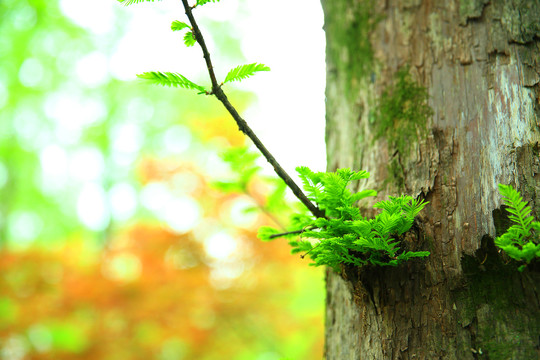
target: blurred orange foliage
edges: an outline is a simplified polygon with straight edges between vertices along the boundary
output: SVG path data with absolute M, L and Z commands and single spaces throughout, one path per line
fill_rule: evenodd
M 315 359 L 321 357 L 323 323 L 322 274 L 320 269 L 309 268 L 298 258 L 290 255 L 286 242 L 263 243 L 256 239 L 255 230 L 267 221 L 261 213 L 250 226 L 234 227 L 228 224 L 230 203 L 246 196 L 242 194 L 223 194 L 212 189 L 193 166 L 169 166 L 166 160 L 145 159 L 139 166 L 141 182 L 168 181 L 177 173 L 187 172 L 198 178 L 198 184 L 191 195 L 204 204 L 204 215 L 199 226 L 187 234 L 176 234 L 155 221 L 140 221 L 124 228 L 109 230 L 107 243 L 100 249 L 81 237 L 72 239 L 56 250 L 33 248 L 20 252 L 0 251 L 0 339 L 4 339 L 4 352 L 12 351 L 16 360 L 17 345 L 28 359 L 279 359 L 285 356 L 291 359 Z M 213 232 L 220 230 L 232 235 L 237 246 L 226 257 L 212 255 L 205 240 Z

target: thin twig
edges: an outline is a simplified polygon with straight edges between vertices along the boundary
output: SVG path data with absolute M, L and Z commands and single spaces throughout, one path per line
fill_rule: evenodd
M 204 39 L 195 19 L 192 12 L 193 8 L 188 5 L 188 0 L 182 0 L 185 12 L 190 22 L 195 39 L 200 46 L 205 60 L 212 85 L 212 94 L 216 96 L 222 103 L 236 122 L 240 130 L 252 140 L 255 145 L 274 169 L 277 174 L 286 184 L 290 188 L 294 194 L 309 210 L 315 217 L 325 217 L 325 213 L 312 203 L 297 185 L 294 181 L 280 165 L 255 134 L 230 102 L 219 84 L 218 84 L 210 57 L 210 54 L 205 44 Z
M 322 243 L 323 242 L 319 242 L 318 244 L 313 247 L 305 253 L 299 256 L 303 259 L 304 259 L 306 255 L 307 255 L 313 250 L 320 246 Z
M 273 234 L 268 237 L 269 239 L 273 239 L 289 235 L 298 234 L 300 234 L 304 232 L 306 230 L 298 230 L 294 231 L 291 231 L 279 233 Z

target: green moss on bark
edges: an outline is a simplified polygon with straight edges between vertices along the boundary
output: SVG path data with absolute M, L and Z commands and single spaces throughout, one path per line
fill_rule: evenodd
M 494 2 L 497 8 L 502 10 L 501 23 L 506 30 L 511 41 L 524 44 L 534 41 L 534 39 L 540 37 L 540 7 L 540 0 L 498 0 Z
M 428 94 L 427 89 L 412 80 L 408 67 L 404 67 L 396 73 L 393 83 L 383 91 L 377 109 L 377 119 L 374 124 L 375 128 L 375 140 L 384 136 L 388 140 L 389 151 L 396 150 L 401 154 L 405 154 L 411 144 L 417 142 L 418 136 L 427 136 L 427 120 L 433 114 L 432 110 L 427 103 L 428 99 Z
M 479 18 L 482 14 L 483 9 L 485 5 L 490 1 L 488 0 L 461 0 L 459 4 L 459 8 L 460 24 L 462 25 L 466 25 L 468 19 L 472 19 Z

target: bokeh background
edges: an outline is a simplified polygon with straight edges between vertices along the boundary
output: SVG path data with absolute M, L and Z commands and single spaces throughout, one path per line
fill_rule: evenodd
M 238 180 L 238 172 L 219 156 L 228 149 L 249 144 L 215 99 L 182 90 L 156 87 L 135 79 L 135 74 L 153 70 L 178 72 L 204 85 L 208 83 L 200 49 L 183 47 L 182 34 L 169 31 L 172 20 L 186 21 L 179 1 L 167 0 L 124 7 L 114 0 L 1 0 L 0 5 L 0 359 L 316 359 L 322 357 L 324 291 L 323 271 L 290 254 L 285 240 L 265 244 L 255 239 L 258 226 L 286 223 L 288 206 L 282 205 L 277 212 L 273 181 L 266 178 L 272 173 L 261 159 L 262 174 L 225 193 L 213 183 Z M 289 173 L 299 164 L 324 171 L 324 43 L 322 12 L 318 1 L 298 0 L 284 4 L 254 0 L 225 0 L 199 8 L 196 13 L 211 49 L 217 73 L 224 76 L 230 67 L 260 61 L 273 69 L 227 89 L 230 98 Z

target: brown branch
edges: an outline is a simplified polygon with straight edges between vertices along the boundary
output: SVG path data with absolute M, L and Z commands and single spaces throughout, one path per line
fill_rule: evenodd
M 271 164 L 277 174 L 286 184 L 290 188 L 294 194 L 309 210 L 315 217 L 325 217 L 325 213 L 312 203 L 297 185 L 294 181 L 280 165 L 259 139 L 230 102 L 219 84 L 218 84 L 208 50 L 201 32 L 192 13 L 193 8 L 188 5 L 188 0 L 182 0 L 185 11 L 192 27 L 192 31 L 197 42 L 201 47 L 211 81 L 212 85 L 212 90 L 211 94 L 215 95 L 224 106 L 236 122 L 240 131 L 241 131 L 250 138 L 269 163 Z

